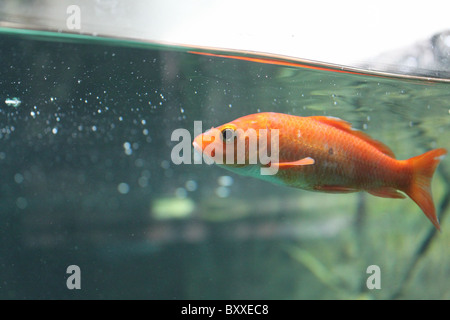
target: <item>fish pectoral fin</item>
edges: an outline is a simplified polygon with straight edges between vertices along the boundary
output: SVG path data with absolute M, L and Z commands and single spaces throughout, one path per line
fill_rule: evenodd
M 392 187 L 384 187 L 382 188 L 375 189 L 369 190 L 367 190 L 367 192 L 375 196 L 386 198 L 398 198 L 396 199 L 406 198 L 406 196 L 394 188 Z
M 344 186 L 336 185 L 321 185 L 319 186 L 314 187 L 314 190 L 322 192 L 335 193 L 348 193 L 361 191 L 357 189 Z
M 295 161 L 291 162 L 286 162 L 274 163 L 271 165 L 277 166 L 280 168 L 286 168 L 296 166 L 312 165 L 316 162 L 315 161 L 313 158 L 307 157 L 300 160 Z

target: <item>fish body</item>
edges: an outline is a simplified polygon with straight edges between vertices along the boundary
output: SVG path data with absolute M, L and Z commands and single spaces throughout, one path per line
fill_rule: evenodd
M 248 115 L 211 129 L 195 138 L 193 144 L 196 150 L 202 152 L 205 156 L 221 160 L 220 165 L 234 172 L 288 186 L 312 191 L 342 193 L 365 191 L 377 196 L 389 198 L 405 198 L 403 192 L 416 202 L 436 228 L 440 228 L 431 194 L 431 180 L 436 167 L 447 151 L 441 148 L 429 151 L 422 155 L 406 160 L 397 160 L 393 152 L 385 145 L 360 131 L 353 129 L 349 123 L 338 118 L 322 116 L 302 117 L 284 114 L 268 112 Z M 277 152 L 277 161 L 270 163 L 253 162 L 249 161 L 253 153 L 260 152 L 263 147 L 259 142 L 256 149 L 250 147 L 251 140 L 244 135 L 235 132 L 244 132 L 254 130 L 259 139 L 262 132 L 267 135 L 266 152 Z M 245 161 L 236 162 L 239 142 L 245 145 Z M 278 169 L 274 175 L 263 175 L 259 169 L 274 165 Z M 273 128 L 277 130 L 278 139 L 270 140 Z M 226 156 L 230 150 L 234 150 L 234 157 L 230 157 L 232 161 L 227 161 Z

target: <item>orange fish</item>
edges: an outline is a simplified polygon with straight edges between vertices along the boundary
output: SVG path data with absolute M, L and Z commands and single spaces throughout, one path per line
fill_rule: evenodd
M 247 115 L 198 135 L 194 140 L 193 145 L 197 152 L 203 153 L 205 159 L 212 160 L 221 166 L 237 173 L 292 187 L 321 192 L 342 193 L 365 191 L 376 196 L 388 198 L 405 198 L 404 192 L 415 202 L 439 231 L 440 227 L 436 214 L 431 192 L 431 180 L 437 166 L 447 152 L 443 147 L 406 160 L 397 160 L 391 150 L 385 145 L 360 131 L 353 129 L 349 123 L 338 118 L 323 116 L 302 117 L 269 112 Z M 264 162 L 254 153 L 264 151 L 273 156 L 275 152 L 277 157 L 271 157 L 269 162 Z M 262 174 L 261 168 L 276 167 L 275 174 Z M 254 132 L 257 139 L 252 139 L 246 132 Z M 251 146 L 257 140 L 257 147 Z M 239 156 L 242 156 L 241 161 L 237 161 Z

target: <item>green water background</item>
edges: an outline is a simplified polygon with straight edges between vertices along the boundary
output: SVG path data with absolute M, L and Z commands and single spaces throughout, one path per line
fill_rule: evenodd
M 442 218 L 442 232 L 434 235 L 432 225 L 413 201 L 377 198 L 366 194 L 335 195 L 306 192 L 235 175 L 215 166 L 201 165 L 174 165 L 169 157 L 175 144 L 170 138 L 174 129 L 186 127 L 193 135 L 193 121 L 202 120 L 205 129 L 251 113 L 270 111 L 306 116 L 328 115 L 342 118 L 391 147 L 399 159 L 405 159 L 437 147 L 450 148 L 450 83 L 361 75 L 259 63 L 187 53 L 184 48 L 122 41 L 3 29 L 0 38 L 1 75 L 0 82 L 0 100 L 16 97 L 22 102 L 16 107 L 6 104 L 0 105 L 0 299 L 54 298 L 239 299 L 298 299 L 389 298 L 450 299 L 450 225 L 445 214 L 448 209 L 449 189 L 446 177 L 450 159 L 443 159 L 433 182 L 434 201 Z M 68 290 L 66 268 L 73 263 L 81 267 L 82 290 Z M 366 288 L 367 267 L 376 264 L 381 268 L 381 290 L 370 290 Z

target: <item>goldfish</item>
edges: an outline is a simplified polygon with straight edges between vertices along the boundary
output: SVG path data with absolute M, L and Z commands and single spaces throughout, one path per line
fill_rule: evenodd
M 315 116 L 303 117 L 271 112 L 264 112 L 244 116 L 230 122 L 211 129 L 195 137 L 193 141 L 194 150 L 200 153 L 207 159 L 235 173 L 252 177 L 291 187 L 312 191 L 334 193 L 347 193 L 363 191 L 379 197 L 400 199 L 409 196 L 420 208 L 436 228 L 440 231 L 440 226 L 433 201 L 431 189 L 431 180 L 439 163 L 447 153 L 447 149 L 439 148 L 406 160 L 398 160 L 390 148 L 381 142 L 374 139 L 364 132 L 354 129 L 349 122 L 331 116 Z M 274 167 L 273 174 L 265 174 L 259 169 Z M 257 157 L 262 152 L 271 153 L 271 157 Z M 256 134 L 253 140 L 249 132 Z M 237 161 L 240 155 L 242 161 Z

